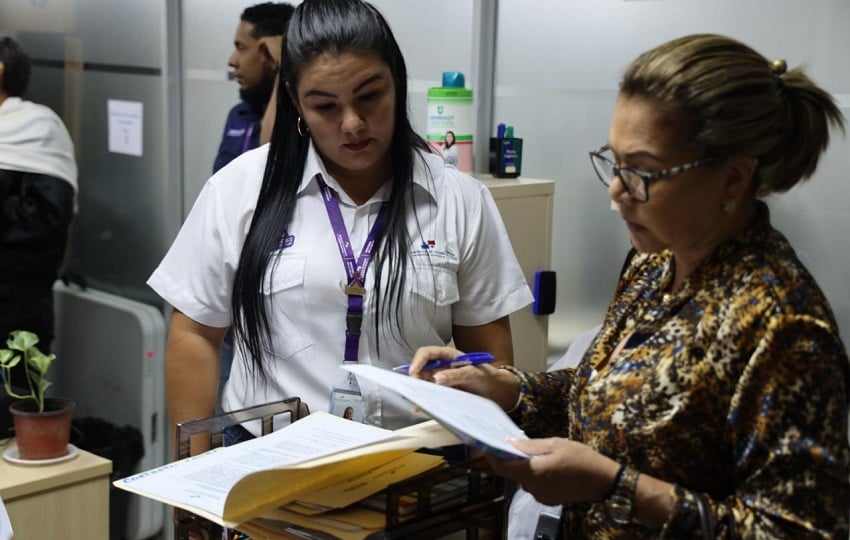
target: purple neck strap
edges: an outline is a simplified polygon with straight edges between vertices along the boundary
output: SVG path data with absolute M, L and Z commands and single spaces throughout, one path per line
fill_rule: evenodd
M 324 182 L 321 175 L 317 175 L 317 181 L 321 190 L 328 217 L 334 232 L 340 254 L 346 271 L 347 281 L 345 293 L 348 297 L 348 307 L 346 317 L 346 337 L 344 357 L 344 362 L 357 362 L 363 314 L 363 299 L 365 295 L 365 276 L 371 257 L 376 237 L 383 221 L 385 206 L 382 206 L 374 223 L 358 258 L 355 257 L 340 209 L 336 193 Z

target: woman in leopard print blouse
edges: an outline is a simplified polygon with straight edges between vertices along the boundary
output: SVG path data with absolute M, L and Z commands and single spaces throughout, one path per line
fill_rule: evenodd
M 828 301 L 783 235 L 772 228 L 763 195 L 785 191 L 814 172 L 821 152 L 827 147 L 830 127 L 843 127 L 843 118 L 830 96 L 797 69 L 787 72 L 783 61 L 770 62 L 747 46 L 720 35 L 695 35 L 673 40 L 643 54 L 630 65 L 622 80 L 607 143 L 591 155 L 592 164 L 627 226 L 635 251 L 625 267 L 600 332 L 576 369 L 537 374 L 479 365 L 427 374 L 440 384 L 457 386 L 495 399 L 533 439 L 514 443 L 532 459 L 509 462 L 491 461 L 496 471 L 518 482 L 544 504 L 565 504 L 563 527 L 568 538 L 689 538 L 714 534 L 719 538 L 847 538 L 850 509 L 850 449 L 848 445 L 849 361 Z M 412 373 L 427 359 L 459 355 L 454 349 L 430 347 L 417 352 Z

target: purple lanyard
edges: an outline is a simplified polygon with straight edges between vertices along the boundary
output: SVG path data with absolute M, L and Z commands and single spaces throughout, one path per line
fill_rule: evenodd
M 345 293 L 348 297 L 348 307 L 346 317 L 346 337 L 344 357 L 344 362 L 357 362 L 363 314 L 363 298 L 366 292 L 364 286 L 366 273 L 371 257 L 376 235 L 380 229 L 384 212 L 385 206 L 382 206 L 374 223 L 358 258 L 355 258 L 340 209 L 338 200 L 335 192 L 329 188 L 320 175 L 317 175 L 317 180 L 323 195 L 323 199 L 330 222 L 333 229 L 339 250 L 346 272 L 347 277 Z

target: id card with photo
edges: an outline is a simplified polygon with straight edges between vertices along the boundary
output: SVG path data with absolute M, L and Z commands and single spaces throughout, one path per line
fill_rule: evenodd
M 341 417 L 359 422 L 364 422 L 364 410 L 361 391 L 354 374 L 349 373 L 345 380 L 339 384 L 335 385 L 332 389 L 329 408 L 330 413 Z

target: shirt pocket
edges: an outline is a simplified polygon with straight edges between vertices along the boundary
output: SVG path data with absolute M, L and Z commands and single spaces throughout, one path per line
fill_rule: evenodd
M 449 341 L 452 335 L 452 307 L 460 298 L 457 273 L 453 270 L 436 266 L 413 266 L 408 273 L 409 284 L 411 294 L 409 300 L 410 304 L 409 311 L 412 315 L 406 323 L 408 332 L 420 337 L 420 342 L 424 344 L 434 344 L 436 338 L 445 343 Z
M 306 259 L 302 256 L 281 256 L 277 264 L 271 268 L 265 277 L 262 290 L 268 314 L 274 355 L 279 358 L 287 358 L 311 345 L 312 341 L 305 330 L 307 326 L 306 315 L 306 299 L 304 283 Z
M 416 295 L 429 302 L 438 306 L 448 306 L 458 301 L 460 297 L 458 287 L 457 273 L 452 270 L 435 266 L 415 266 L 409 274 L 412 278 L 411 283 L 411 291 Z

